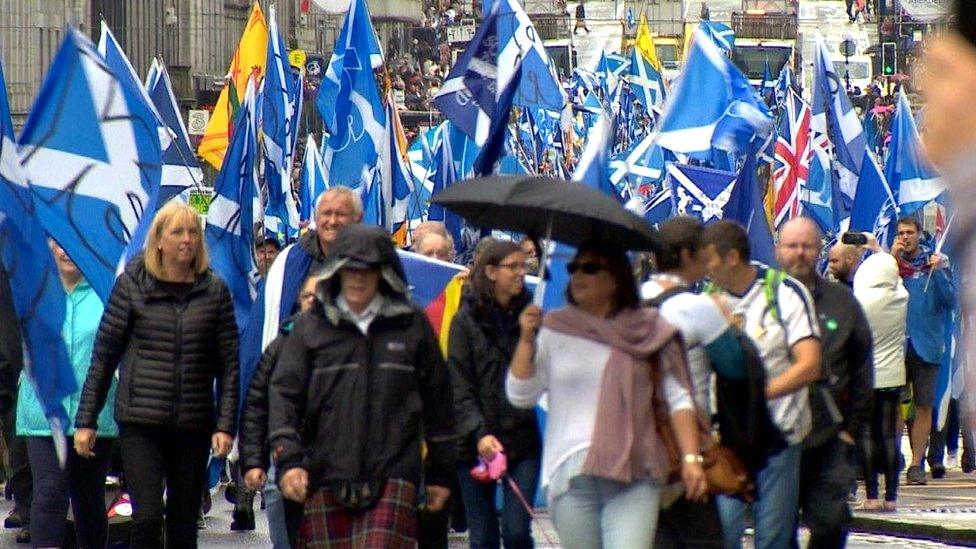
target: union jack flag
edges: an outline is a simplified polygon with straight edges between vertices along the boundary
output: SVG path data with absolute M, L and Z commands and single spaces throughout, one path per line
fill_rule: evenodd
M 779 227 L 785 222 L 798 216 L 801 211 L 801 191 L 808 182 L 812 152 L 810 127 L 811 123 L 811 108 L 794 90 L 789 89 L 781 114 L 779 134 L 775 149 L 774 192 L 775 198 L 773 212 L 774 227 Z

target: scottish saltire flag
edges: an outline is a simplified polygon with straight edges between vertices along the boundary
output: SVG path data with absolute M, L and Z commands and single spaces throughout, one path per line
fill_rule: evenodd
M 745 227 L 748 235 L 751 251 L 751 258 L 771 266 L 776 266 L 773 237 L 763 209 L 762 199 L 759 194 L 759 186 L 757 179 L 756 154 L 748 154 L 738 174 L 734 189 L 723 210 L 723 218 L 737 221 Z
M 119 266 L 131 244 L 133 249 L 141 247 L 155 208 L 154 200 L 158 193 L 161 159 L 159 138 L 155 117 L 142 100 L 143 91 L 124 84 L 85 37 L 75 29 L 69 29 L 37 97 L 20 139 L 19 154 L 34 196 L 35 214 L 45 229 L 67 252 L 103 301 L 107 301 Z
M 162 121 L 168 127 L 171 138 L 169 146 L 163 149 L 160 188 L 158 205 L 163 205 L 171 198 L 179 195 L 187 189 L 198 187 L 203 184 L 203 172 L 191 147 L 187 130 L 178 105 L 166 67 L 158 58 L 154 58 L 145 86 L 150 98 Z
M 802 189 L 806 186 L 809 175 L 811 156 L 811 112 L 809 106 L 796 92 L 791 89 L 786 92 L 786 98 L 780 116 L 779 134 L 775 147 L 775 166 L 773 176 L 774 203 L 772 212 L 775 227 L 780 227 L 783 223 L 800 215 L 801 208 L 800 199 Z
M 609 159 L 613 138 L 613 126 L 606 115 L 602 115 L 597 121 L 590 133 L 585 147 L 571 179 L 586 185 L 616 198 L 619 202 L 623 203 L 631 197 L 623 195 L 611 182 L 608 176 Z M 629 191 L 624 191 L 629 195 Z
M 299 217 L 291 187 L 291 177 L 296 129 L 293 124 L 296 120 L 295 114 L 297 107 L 295 85 L 283 40 L 278 31 L 274 4 L 269 7 L 269 35 L 261 104 L 261 129 L 263 134 L 264 174 L 267 191 L 267 201 L 265 207 L 265 223 L 279 242 L 285 242 L 298 237 Z
M 292 119 L 291 118 L 292 140 L 291 148 L 293 152 L 297 149 L 297 145 L 304 105 L 304 95 L 305 79 L 304 72 L 296 70 L 290 64 L 285 67 L 290 73 L 290 75 L 294 82 L 293 93 L 290 97 L 290 101 L 294 105 Z
M 652 189 L 656 188 L 665 178 L 665 165 L 666 159 L 664 150 L 654 141 L 653 136 L 649 135 L 626 150 L 613 156 L 609 163 L 609 176 L 611 184 L 616 188 L 625 186 L 636 191 L 637 195 L 647 197 L 653 195 Z
M 673 164 L 667 164 L 668 184 L 671 190 L 672 208 L 674 215 L 692 217 L 706 223 L 723 218 L 725 208 L 731 196 L 737 180 L 737 173 L 696 166 Z
M 383 226 L 392 234 L 408 220 L 408 209 L 411 196 L 413 196 L 415 183 L 406 156 L 406 141 L 396 104 L 391 94 L 387 98 L 387 117 L 386 143 L 381 153 L 380 162 L 380 171 L 382 178 L 381 196 L 384 222 Z
M 300 209 L 299 216 L 301 220 L 309 221 L 314 220 L 315 201 L 329 186 L 326 179 L 317 147 L 313 134 L 308 134 L 300 179 L 299 197 L 300 201 Z
M 243 333 L 249 316 L 252 303 L 257 293 L 258 274 L 254 256 L 254 239 L 256 226 L 254 202 L 259 193 L 259 186 L 256 162 L 258 152 L 254 89 L 252 80 L 234 123 L 234 131 L 220 171 L 214 184 L 214 195 L 209 207 L 205 229 L 205 240 L 210 255 L 213 268 L 227 284 L 233 298 L 239 333 Z
M 666 86 L 660 73 L 634 48 L 631 52 L 628 76 L 631 92 L 644 106 L 649 111 L 653 111 L 658 115 L 662 113 L 666 97 Z
M 666 184 L 656 185 L 655 191 L 650 197 L 650 199 L 645 201 L 643 216 L 647 222 L 655 226 L 673 216 L 673 203 L 671 189 L 669 185 Z
M 471 40 L 447 76 L 442 87 L 433 100 L 435 105 L 455 127 L 482 145 L 487 141 L 491 126 L 491 117 L 495 111 L 498 82 L 496 20 L 497 8 L 493 6 L 492 10 L 486 14 Z
M 739 153 L 751 150 L 754 139 L 764 139 L 773 129 L 773 119 L 767 107 L 758 99 L 744 74 L 726 58 L 700 28 L 696 33 L 683 69 L 660 122 L 658 143 L 665 149 L 694 156 L 703 160 L 709 160 L 712 148 Z
M 353 0 L 350 4 L 344 23 L 337 37 L 332 58 L 319 88 L 316 105 L 330 133 L 323 156 L 323 161 L 330 184 L 359 188 L 371 182 L 384 141 L 386 123 L 384 106 L 376 86 L 373 70 L 381 66 L 383 59 L 377 36 L 372 24 L 366 0 Z
M 775 86 L 776 105 L 780 105 L 784 104 L 790 90 L 799 92 L 794 86 L 794 74 L 788 63 L 782 67 Z
M 448 121 L 434 155 L 435 171 L 433 178 L 434 183 L 431 195 L 435 194 L 474 173 L 476 159 L 481 156 L 479 148 L 474 141 Z M 427 216 L 428 220 L 442 221 L 454 240 L 456 250 L 459 254 L 466 251 L 466 243 L 463 237 L 464 222 L 462 218 L 440 205 L 430 203 Z
M 735 46 L 735 35 L 733 29 L 724 23 L 706 20 L 700 21 L 699 28 L 726 56 L 730 56 Z
M 906 94 L 900 93 L 898 104 L 891 126 L 891 140 L 889 146 L 885 174 L 903 216 L 911 214 L 943 193 L 945 188 L 938 173 L 927 162 L 917 127 Z
M 774 105 L 776 100 L 776 88 L 768 58 L 764 62 L 764 70 L 760 87 L 759 89 L 761 98 L 765 101 L 768 106 Z
M 862 169 L 851 211 L 849 230 L 860 232 L 870 232 L 876 235 L 879 241 L 883 244 L 891 241 L 893 236 L 889 231 L 900 216 L 900 210 L 891 189 L 875 156 L 867 150 L 862 163 Z
M 840 202 L 840 190 L 833 172 L 829 155 L 829 143 L 825 135 L 816 132 L 811 138 L 811 151 L 808 180 L 805 186 L 800 189 L 800 198 L 804 213 L 813 219 L 826 234 L 836 234 L 839 230 L 846 210 Z
M 47 240 L 47 236 L 37 217 L 27 177 L 23 171 L 18 157 L 3 71 L 0 66 L 0 257 L 9 282 L 11 295 L 26 350 L 24 371 L 33 385 L 52 428 L 59 458 L 63 467 L 67 455 L 64 429 L 69 426 L 69 419 L 62 401 L 78 389 L 62 335 L 66 306 L 66 297 Z
M 434 188 L 434 176 L 436 172 L 435 152 L 440 146 L 440 140 L 449 121 L 445 121 L 421 134 L 415 139 L 409 150 L 410 167 L 415 183 L 414 191 L 408 203 L 408 218 L 412 221 L 419 220 L 426 217 L 430 198 Z
M 864 115 L 863 125 L 865 140 L 870 151 L 874 154 L 878 154 L 881 149 L 881 143 L 879 137 L 878 126 L 876 116 L 872 108 Z
M 816 51 L 813 62 L 814 68 L 814 76 L 811 126 L 815 131 L 828 136 L 833 152 L 833 169 L 838 173 L 840 189 L 845 198 L 845 207 L 849 205 L 855 195 L 857 180 L 860 173 L 866 143 L 861 122 L 846 92 L 845 88 L 836 72 L 823 37 L 818 34 L 816 38 Z

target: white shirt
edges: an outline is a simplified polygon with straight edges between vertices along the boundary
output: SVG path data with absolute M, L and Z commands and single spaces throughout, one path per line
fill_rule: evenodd
M 368 327 L 378 314 L 383 304 L 384 300 L 382 294 L 378 293 L 361 313 L 357 314 L 350 309 L 348 303 L 340 293 L 336 300 L 336 304 L 340 311 L 349 317 L 357 326 L 364 335 L 368 332 Z
M 535 362 L 536 369 L 534 378 L 520 379 L 508 373 L 505 391 L 512 404 L 520 408 L 532 408 L 545 392 L 548 396 L 548 410 L 541 475 L 543 486 L 547 486 L 556 470 L 570 457 L 589 448 L 595 424 L 601 385 L 605 367 L 611 353 L 611 346 L 558 332 L 543 327 L 537 336 Z M 664 395 L 671 412 L 693 408 L 691 395 L 669 371 L 662 378 Z M 579 471 L 572 471 L 564 477 L 568 480 Z M 550 499 L 559 494 L 549 493 Z M 576 465 L 583 465 L 581 460 Z
M 708 296 L 687 291 L 668 298 L 660 307 L 662 317 L 677 328 L 680 332 L 687 348 L 687 354 L 696 403 L 710 417 L 712 410 L 710 394 L 712 369 L 704 348 L 715 340 L 728 329 L 728 322 L 716 303 Z M 669 277 L 655 274 L 650 280 L 641 286 L 641 295 L 642 299 L 652 299 L 665 291 L 659 282 Z M 685 281 L 675 280 L 674 282 L 686 285 Z
M 799 282 L 788 275 L 778 287 L 778 300 L 779 322 L 768 309 L 764 278 L 768 266 L 754 263 L 757 268 L 757 278 L 742 296 L 724 293 L 734 315 L 743 317 L 743 330 L 756 345 L 764 362 L 768 380 L 778 377 L 792 366 L 791 350 L 794 345 L 805 338 L 820 338 L 815 307 L 810 292 Z M 799 444 L 809 432 L 812 423 L 807 387 L 798 391 L 767 401 L 771 417 L 789 444 Z

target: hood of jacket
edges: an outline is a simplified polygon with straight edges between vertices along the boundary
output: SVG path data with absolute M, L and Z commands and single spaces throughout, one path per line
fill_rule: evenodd
M 413 311 L 404 269 L 389 234 L 383 228 L 356 224 L 344 227 L 331 245 L 323 267 L 320 273 L 321 278 L 316 287 L 316 296 L 330 322 L 337 324 L 342 314 L 335 302 L 341 289 L 339 272 L 344 268 L 375 269 L 380 273 L 380 285 L 379 292 L 387 298 L 379 314 L 383 316 L 393 316 Z
M 862 261 L 855 274 L 853 281 L 853 287 L 855 292 L 873 289 L 895 291 L 902 283 L 897 262 L 894 257 L 886 253 L 874 253 Z

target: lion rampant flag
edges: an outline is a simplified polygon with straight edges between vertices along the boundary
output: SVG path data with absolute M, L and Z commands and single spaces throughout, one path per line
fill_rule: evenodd
M 198 155 L 217 170 L 221 168 L 231 131 L 231 123 L 245 91 L 249 77 L 254 74 L 257 82 L 263 76 L 266 62 L 268 38 L 268 29 L 267 22 L 258 2 L 255 2 L 233 58 L 227 74 L 227 82 L 221 92 L 198 148 Z
M 642 15 L 640 21 L 635 41 L 637 49 L 641 54 L 655 70 L 661 73 L 662 69 L 661 63 L 657 56 L 652 35 L 647 21 L 646 16 Z

